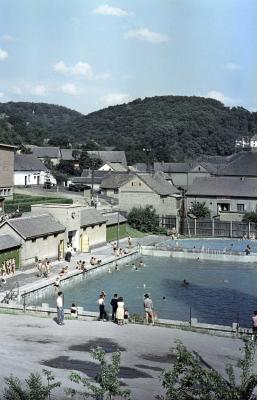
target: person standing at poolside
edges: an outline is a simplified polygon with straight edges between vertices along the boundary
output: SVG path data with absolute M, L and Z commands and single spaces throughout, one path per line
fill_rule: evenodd
M 116 319 L 119 326 L 123 325 L 124 321 L 124 311 L 125 313 L 124 307 L 125 305 L 122 297 L 119 297 L 117 300 L 117 306 L 116 315 Z
M 116 317 L 115 318 L 117 307 L 118 295 L 116 294 L 114 294 L 112 299 L 111 300 L 110 304 L 112 307 L 112 321 L 115 321 Z
M 132 246 L 132 241 L 130 235 L 128 238 L 128 246 L 130 250 Z
M 150 323 L 149 322 L 149 317 L 150 317 L 152 325 L 154 325 L 154 318 L 153 303 L 151 299 L 150 298 L 149 294 L 145 294 L 144 297 L 144 306 L 145 316 L 146 324 Z
M 64 322 L 64 297 L 62 291 L 58 292 L 57 303 L 57 321 L 58 325 L 64 325 L 63 320 Z
M 108 320 L 108 316 L 105 310 L 105 296 L 104 292 L 101 292 L 101 293 L 97 302 L 99 306 L 99 311 L 100 315 L 99 316 L 99 320 L 103 320 L 104 321 Z

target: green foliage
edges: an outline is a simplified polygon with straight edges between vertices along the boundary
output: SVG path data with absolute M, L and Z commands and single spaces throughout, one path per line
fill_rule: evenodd
M 244 214 L 243 221 L 246 222 L 252 222 L 257 223 L 257 212 L 251 211 L 253 212 L 247 212 Z
M 4 390 L 3 397 L 6 400 L 45 400 L 50 399 L 51 392 L 56 388 L 61 386 L 61 382 L 56 382 L 54 376 L 51 371 L 43 370 L 43 373 L 48 383 L 45 384 L 40 374 L 36 373 L 31 373 L 25 381 L 25 385 L 16 377 L 12 376 L 5 378 L 6 386 Z
M 31 204 L 52 203 L 68 204 L 72 204 L 73 200 L 68 198 L 60 197 L 35 196 L 23 195 L 15 194 L 13 200 L 9 200 L 5 202 L 4 208 L 6 213 L 10 213 L 15 211 L 18 209 L 22 212 L 26 212 L 31 211 Z
M 189 352 L 181 342 L 177 340 L 177 344 L 174 350 L 175 362 L 172 370 L 164 370 L 162 374 L 162 385 L 165 390 L 165 396 L 157 396 L 157 400 L 254 400 L 253 390 L 257 385 L 257 375 L 253 374 L 252 370 L 254 359 L 255 349 L 254 342 L 250 341 L 245 341 L 244 356 L 240 363 L 241 371 L 241 383 L 237 386 L 234 372 L 231 366 L 227 367 L 227 371 L 228 379 L 226 379 L 216 371 L 204 365 L 199 356 Z
M 155 232 L 159 230 L 158 215 L 157 217 L 155 209 L 150 206 L 146 206 L 145 208 L 139 207 L 140 208 L 133 207 L 129 214 L 128 215 L 128 223 L 134 228 L 140 231 L 145 232 Z
M 83 148 L 79 158 L 79 162 L 80 168 L 81 170 L 86 169 L 96 170 L 102 165 L 102 161 L 99 158 L 90 156 L 87 151 Z
M 97 347 L 96 349 L 92 350 L 91 354 L 94 359 L 100 362 L 100 371 L 97 377 L 97 383 L 93 380 L 86 377 L 81 377 L 77 372 L 72 372 L 70 376 L 71 381 L 81 385 L 85 388 L 82 390 L 68 389 L 67 392 L 70 396 L 74 396 L 78 395 L 84 398 L 94 398 L 98 400 L 102 400 L 106 399 L 110 400 L 117 396 L 124 399 L 131 399 L 130 391 L 121 389 L 119 379 L 118 381 L 118 376 L 120 368 L 120 352 L 114 352 L 112 355 L 111 363 L 107 363 L 105 351 L 101 347 Z
M 206 203 L 205 202 L 201 203 L 201 202 L 194 201 L 192 204 L 191 209 L 190 207 L 190 212 L 195 215 L 195 217 L 199 218 L 203 218 L 211 216 L 210 215 L 210 211 L 206 205 Z
M 243 136 L 252 136 L 257 128 L 257 113 L 252 113 L 241 107 L 234 107 L 230 109 L 217 100 L 198 97 L 174 96 L 158 96 L 150 98 L 137 99 L 127 104 L 112 106 L 85 116 L 75 111 L 59 106 L 49 104 L 21 102 L 0 103 L 0 113 L 6 113 L 8 117 L 0 121 L 0 142 L 10 144 L 30 143 L 39 145 L 43 143 L 43 138 L 49 138 L 53 144 L 62 145 L 70 141 L 72 145 L 84 143 L 86 150 L 98 150 L 100 146 L 111 146 L 118 150 L 125 150 L 129 163 L 146 161 L 146 155 L 142 148 L 152 148 L 151 156 L 154 160 L 165 161 L 180 161 L 198 158 L 204 154 L 217 155 L 225 155 L 233 153 L 235 140 Z

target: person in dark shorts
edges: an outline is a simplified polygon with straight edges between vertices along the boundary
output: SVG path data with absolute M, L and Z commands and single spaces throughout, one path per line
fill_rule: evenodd
M 257 336 L 257 311 L 254 311 L 252 318 L 252 324 L 253 336 L 253 340 L 257 341 L 256 340 Z
M 115 321 L 116 319 L 115 314 L 116 316 L 117 307 L 117 303 L 118 295 L 116 294 L 114 294 L 112 299 L 111 300 L 110 304 L 112 307 L 112 321 Z

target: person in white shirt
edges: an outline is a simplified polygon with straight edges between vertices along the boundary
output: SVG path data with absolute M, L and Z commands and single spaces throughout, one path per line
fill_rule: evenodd
M 63 321 L 64 319 L 64 297 L 62 291 L 58 292 L 57 303 L 57 323 L 60 325 L 64 325 Z

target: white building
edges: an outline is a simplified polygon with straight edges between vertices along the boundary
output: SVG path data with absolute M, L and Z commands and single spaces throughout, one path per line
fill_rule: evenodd
M 14 186 L 26 186 L 43 185 L 46 181 L 51 183 L 52 185 L 56 185 L 56 180 L 49 172 L 44 164 L 37 158 L 31 154 L 15 154 L 14 159 Z

